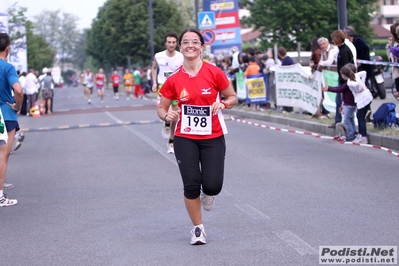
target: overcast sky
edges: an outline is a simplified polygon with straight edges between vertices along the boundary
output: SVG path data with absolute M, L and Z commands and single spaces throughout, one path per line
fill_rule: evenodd
M 97 16 L 98 10 L 107 0 L 0 0 L 0 13 L 6 13 L 7 8 L 11 6 L 13 3 L 18 2 L 18 6 L 26 7 L 28 8 L 27 15 L 30 19 L 34 16 L 40 14 L 44 10 L 54 11 L 59 9 L 63 12 L 72 14 L 76 15 L 80 19 L 77 23 L 79 29 L 90 28 L 92 20 Z

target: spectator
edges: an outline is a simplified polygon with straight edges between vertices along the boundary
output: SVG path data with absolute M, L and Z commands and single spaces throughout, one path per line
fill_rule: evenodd
M 317 70 L 319 62 L 320 62 L 321 58 L 322 51 L 320 46 L 318 42 L 318 37 L 313 37 L 311 43 L 311 52 L 310 65 L 312 73 Z
M 357 113 L 358 125 L 359 130 L 354 143 L 367 144 L 368 142 L 367 136 L 366 115 L 370 107 L 373 97 L 370 91 L 366 86 L 367 73 L 363 70 L 356 73 L 356 68 L 353 64 L 349 63 L 341 69 L 343 77 L 347 80 L 347 84 L 352 93 L 353 94 L 357 109 Z
M 34 73 L 36 72 L 32 69 L 30 69 L 29 73 L 26 77 L 26 93 L 27 97 L 26 108 L 26 115 L 29 116 L 30 116 L 30 111 L 33 106 L 34 106 L 34 102 L 36 101 L 36 97 L 38 90 L 38 80 Z
M 318 55 L 318 51 L 320 51 L 320 58 L 317 54 L 316 59 L 317 63 L 313 69 L 312 67 L 312 71 L 318 70 L 320 71 L 323 67 L 332 65 L 334 60 L 333 46 L 329 44 L 328 39 L 324 37 L 316 38 L 315 36 L 312 42 L 312 52 L 314 49 Z M 322 117 L 328 117 L 329 119 L 329 111 L 324 108 L 323 103 L 324 98 L 324 94 L 322 91 L 322 100 L 316 113 L 313 117 L 317 118 Z
M 279 47 L 278 50 L 278 55 L 281 61 L 282 66 L 287 66 L 295 64 L 293 59 L 289 56 L 288 56 L 285 48 L 283 47 Z M 282 112 L 293 112 L 293 107 L 285 106 L 282 107 Z
M 391 25 L 390 30 L 392 37 L 391 36 L 388 40 L 388 44 L 386 46 L 386 52 L 388 57 L 391 62 L 398 62 L 397 58 L 391 53 L 390 48 L 393 47 L 398 47 L 399 45 L 399 40 L 398 33 L 396 30 L 397 27 L 399 27 L 399 22 L 398 22 Z M 394 79 L 395 83 L 396 91 L 399 92 L 399 67 L 393 66 L 392 69 L 392 78 Z M 397 97 L 399 96 L 394 96 Z
M 345 43 L 345 33 L 341 30 L 335 30 L 331 35 L 334 45 L 338 47 L 339 51 L 337 58 L 337 69 L 339 77 L 338 81 L 339 85 L 341 85 L 347 82 L 342 78 L 341 73 L 341 68 L 345 65 L 349 63 L 354 63 L 354 58 L 352 53 L 349 47 Z M 337 122 L 341 122 L 342 118 L 340 111 L 341 106 L 342 102 L 341 94 L 337 92 L 335 101 L 336 105 L 335 122 L 328 127 L 335 128 Z M 347 128 L 348 132 L 350 130 Z
M 260 73 L 260 68 L 257 62 L 256 61 L 255 57 L 251 57 L 250 59 L 249 57 L 249 64 L 245 71 L 244 76 L 247 77 L 250 75 L 256 75 Z
M 356 33 L 355 29 L 351 26 L 347 26 L 343 30 L 346 36 L 356 48 L 356 56 L 358 57 L 354 58 L 354 60 L 357 64 L 357 70 L 358 72 L 362 71 L 366 71 L 367 75 L 367 80 L 371 78 L 372 74 L 372 65 L 370 64 L 365 64 L 357 63 L 357 59 L 370 61 L 370 49 L 368 45 L 366 43 L 363 37 L 356 35 Z M 366 84 L 369 84 L 368 83 L 366 80 Z
M 328 39 L 325 37 L 320 37 L 318 40 L 321 50 L 322 48 L 321 60 L 319 61 L 318 68 L 320 70 L 322 69 L 330 66 L 333 65 L 334 61 L 335 61 L 334 56 L 334 47 L 333 45 L 329 43 Z
M 52 114 L 52 105 L 53 91 L 53 87 L 55 83 L 51 75 L 51 72 L 47 72 L 46 75 L 41 82 L 42 84 L 42 97 L 45 102 L 46 108 L 46 113 L 48 114 Z
M 27 113 L 26 106 L 27 97 L 26 92 L 26 72 L 21 72 L 23 73 L 19 74 L 19 82 L 23 91 L 23 99 L 20 113 L 22 114 L 26 114 Z M 19 70 L 17 73 L 18 74 Z
M 346 65 L 344 69 L 343 65 L 340 69 L 340 78 L 342 79 L 341 84 L 337 87 L 323 86 L 321 90 L 326 91 L 335 92 L 338 96 L 338 94 L 342 93 L 342 99 L 344 111 L 344 117 L 343 122 L 345 126 L 347 134 L 346 141 L 351 141 L 355 140 L 355 135 L 356 129 L 354 119 L 354 113 L 356 109 L 356 105 L 352 91 L 349 88 L 346 82 L 347 76 L 347 69 Z M 344 44 L 344 39 L 342 39 L 342 44 Z M 349 47 L 348 50 L 350 52 Z
M 279 49 L 278 47 L 278 55 L 281 61 L 282 66 L 286 66 L 295 64 L 294 60 L 289 56 L 288 56 L 285 48 L 284 47 L 280 47 Z

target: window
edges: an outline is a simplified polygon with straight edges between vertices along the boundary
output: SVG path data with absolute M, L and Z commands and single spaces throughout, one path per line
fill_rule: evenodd
M 392 5 L 393 3 L 392 2 L 394 1 L 390 0 L 384 0 L 384 5 Z
M 386 18 L 386 24 L 393 24 L 394 22 L 393 23 L 393 18 Z

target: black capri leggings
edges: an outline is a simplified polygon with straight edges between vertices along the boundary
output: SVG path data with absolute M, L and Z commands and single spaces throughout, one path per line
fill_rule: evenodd
M 207 195 L 218 195 L 222 189 L 224 174 L 224 165 L 226 148 L 224 136 L 207 140 L 196 140 L 175 136 L 174 141 L 173 140 L 176 158 L 183 181 L 184 191 L 184 196 L 188 199 L 195 199 L 200 196 L 201 184 L 203 192 Z

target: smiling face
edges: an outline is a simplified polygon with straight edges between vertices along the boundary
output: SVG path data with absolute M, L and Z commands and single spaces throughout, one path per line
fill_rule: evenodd
M 199 36 L 194 32 L 187 32 L 182 36 L 181 41 L 181 50 L 185 58 L 192 58 L 192 59 L 196 58 L 200 56 L 202 52 L 203 45 Z

